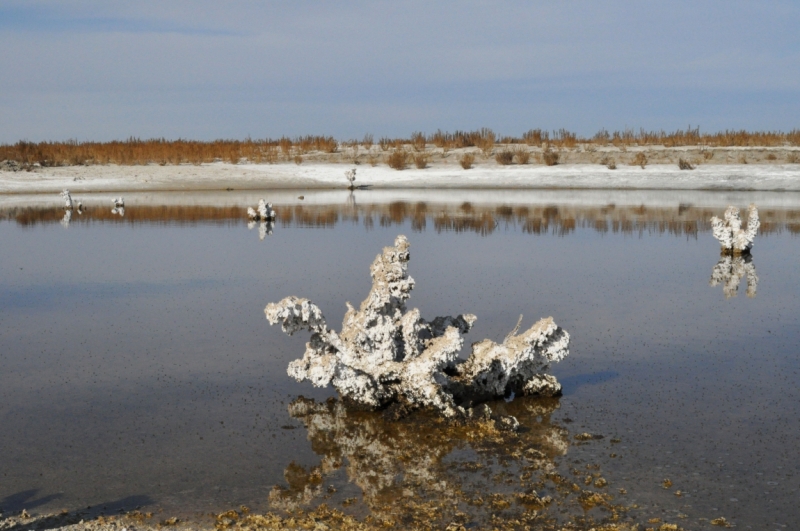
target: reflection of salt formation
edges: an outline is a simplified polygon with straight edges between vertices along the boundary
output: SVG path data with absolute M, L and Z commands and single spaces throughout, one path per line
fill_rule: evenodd
M 733 206 L 729 206 L 724 214 L 724 219 L 720 219 L 715 216 L 711 218 L 713 235 L 721 244 L 723 254 L 734 254 L 749 253 L 753 245 L 753 242 L 758 230 L 760 223 L 756 206 L 751 204 L 748 210 L 748 218 L 747 229 L 743 231 L 739 209 Z
M 519 324 L 500 345 L 487 339 L 474 344 L 471 356 L 465 361 L 457 356 L 464 342 L 461 334 L 468 332 L 477 317 L 470 314 L 437 318 L 430 322 L 423 320 L 418 309 L 406 311 L 405 303 L 414 285 L 414 280 L 408 276 L 409 244 L 403 235 L 396 238 L 394 247 L 386 247 L 371 265 L 372 290 L 357 312 L 349 303 L 340 335 L 329 329 L 319 308 L 308 300 L 292 296 L 266 306 L 265 314 L 271 324 L 282 323 L 283 332 L 291 334 L 305 327 L 312 332 L 304 357 L 291 363 L 287 373 L 299 381 L 308 379 L 316 386 L 323 387 L 332 384 L 344 398 L 371 409 L 397 404 L 400 412 L 421 407 L 437 410 L 447 417 L 464 417 L 475 403 L 514 394 L 518 396 L 537 394 L 550 396 L 559 394 L 561 387 L 553 376 L 543 374 L 551 362 L 559 361 L 568 354 L 569 335 L 549 318 L 538 321 L 528 330 L 516 336 Z
M 276 220 L 276 213 L 272 207 L 272 203 L 266 203 L 265 199 L 260 199 L 256 210 L 248 206 L 247 213 L 248 217 L 250 220 L 267 222 Z
M 262 221 L 258 223 L 254 220 L 250 220 L 248 223 L 248 229 L 253 229 L 257 224 L 259 228 L 259 239 L 264 240 L 267 235 L 272 235 L 274 227 L 274 222 L 270 221 Z
M 413 420 L 396 422 L 390 421 L 383 415 L 349 409 L 341 401 L 329 400 L 324 404 L 300 397 L 289 405 L 289 413 L 305 425 L 312 448 L 321 458 L 320 465 L 306 469 L 293 463 L 284 472 L 290 488 L 275 487 L 270 495 L 271 506 L 283 509 L 293 509 L 323 496 L 322 482 L 345 466 L 348 480 L 358 486 L 362 492 L 365 503 L 376 513 L 414 511 L 413 503 L 429 499 L 438 505 L 451 509 L 460 502 L 487 495 L 487 491 L 474 483 L 475 477 L 464 477 L 464 472 L 483 469 L 493 461 L 521 460 L 527 470 L 536 470 L 543 474 L 556 472 L 553 459 L 566 454 L 570 444 L 567 430 L 551 423 L 550 416 L 558 407 L 558 401 L 551 399 L 521 399 L 509 405 L 495 406 L 522 419 L 527 430 L 517 433 L 504 431 L 502 425 L 486 406 L 484 416 L 473 423 L 448 423 L 431 416 L 415 416 Z M 551 502 L 547 497 L 538 498 L 534 492 L 527 501 L 542 508 Z M 475 460 L 465 463 L 454 461 L 455 453 L 474 456 Z M 528 474 L 528 480 L 532 482 L 536 479 Z
M 112 214 L 117 214 L 122 217 L 124 217 L 124 211 L 125 213 L 124 204 L 124 200 L 121 196 L 112 200 L 115 206 L 111 211 Z
M 726 299 L 737 296 L 738 289 L 741 279 L 745 276 L 747 286 L 746 295 L 752 299 L 756 296 L 758 280 L 755 267 L 749 254 L 735 256 L 725 255 L 721 257 L 718 263 L 714 266 L 709 284 L 712 287 L 723 283 L 723 292 Z
M 68 228 L 70 223 L 72 214 L 72 210 L 70 209 L 65 209 L 65 212 L 63 217 L 60 223 L 64 228 Z

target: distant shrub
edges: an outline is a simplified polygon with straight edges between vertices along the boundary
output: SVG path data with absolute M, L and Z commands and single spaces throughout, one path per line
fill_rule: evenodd
M 693 170 L 694 166 L 688 161 L 684 160 L 683 158 L 679 158 L 678 165 L 680 170 Z
M 638 152 L 634 157 L 630 165 L 637 165 L 644 169 L 648 162 L 648 160 L 644 152 Z
M 472 153 L 465 153 L 459 158 L 459 162 L 462 168 L 466 170 L 472 168 L 475 160 L 475 155 Z
M 368 151 L 372 148 L 373 144 L 373 135 L 371 134 L 365 134 L 363 138 L 362 143 L 365 149 Z
M 508 165 L 512 164 L 514 155 L 512 151 L 507 149 L 503 149 L 495 154 L 495 159 L 498 164 L 503 165 Z
M 800 161 L 800 157 L 798 157 L 797 153 L 792 152 L 787 155 L 787 163 L 797 163 Z
M 424 134 L 420 132 L 414 132 L 411 136 L 411 143 L 414 150 L 420 152 L 425 150 L 426 144 L 426 138 Z
M 514 151 L 514 155 L 517 159 L 517 163 L 523 165 L 528 163 L 530 159 L 531 154 L 529 150 L 525 147 L 519 147 Z
M 294 159 L 295 164 L 299 165 L 302 164 L 303 160 L 303 159 L 302 155 L 298 154 L 294 156 L 293 161 Z
M 485 157 L 488 157 L 491 153 L 494 147 L 496 139 L 495 133 L 490 128 L 481 128 L 481 129 L 470 134 L 473 145 L 479 148 L 483 153 Z
M 540 129 L 531 129 L 522 135 L 523 140 L 527 145 L 534 146 L 540 146 L 544 143 L 549 142 L 549 133 Z
M 771 153 L 766 156 L 766 160 L 768 160 L 772 161 L 777 160 L 777 158 L 775 154 Z
M 613 170 L 617 169 L 616 162 L 614 158 L 608 157 L 603 157 L 603 159 L 601 159 L 600 163 L 606 166 L 609 170 Z
M 394 149 L 386 158 L 386 162 L 388 166 L 396 170 L 402 170 L 406 169 L 408 162 L 409 154 L 403 149 Z
M 427 154 L 419 153 L 420 154 L 415 154 L 413 158 L 414 162 L 416 168 L 421 169 L 425 169 L 428 163 L 429 157 Z
M 542 156 L 543 163 L 547 166 L 553 166 L 558 164 L 559 160 L 559 153 L 552 150 L 549 147 L 543 151 Z

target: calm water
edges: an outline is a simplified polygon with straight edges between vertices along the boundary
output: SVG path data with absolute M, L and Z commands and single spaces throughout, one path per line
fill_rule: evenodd
M 357 305 L 370 290 L 369 263 L 400 232 L 411 241 L 410 272 L 417 282 L 409 304 L 428 318 L 471 311 L 479 318 L 466 340 L 503 339 L 522 312 L 525 325 L 549 314 L 572 335 L 571 355 L 552 369 L 565 388 L 558 401 L 518 400 L 493 406 L 516 414 L 530 430 L 523 443 L 540 447 L 558 470 L 583 485 L 583 477 L 599 469 L 620 503 L 639 506 L 629 514 L 642 522 L 655 516 L 690 529 L 707 528 L 709 519 L 724 516 L 740 528 L 777 529 L 799 525 L 800 449 L 800 206 L 796 196 L 739 193 L 735 205 L 761 201 L 764 230 L 745 269 L 758 277 L 757 290 L 743 277 L 738 291 L 708 284 L 719 253 L 706 221 L 710 213 L 721 213 L 731 198 L 718 194 L 649 193 L 646 197 L 578 192 L 540 200 L 517 193 L 481 202 L 481 193 L 448 191 L 445 197 L 415 197 L 374 202 L 368 191 L 355 197 L 323 195 L 276 203 L 281 219 L 271 230 L 248 229 L 242 213 L 252 197 L 169 194 L 129 201 L 123 219 L 89 199 L 87 212 L 66 222 L 52 198 L 4 207 L 0 230 L 0 505 L 6 512 L 92 509 L 108 513 L 140 507 L 166 515 L 219 511 L 244 504 L 261 511 L 326 501 L 362 514 L 419 489 L 409 462 L 424 456 L 428 482 L 447 481 L 477 489 L 508 489 L 509 483 L 460 465 L 482 459 L 496 467 L 504 464 L 509 448 L 482 448 L 457 438 L 424 440 L 414 424 L 388 425 L 377 415 L 348 414 L 323 401 L 336 393 L 289 380 L 285 366 L 303 353 L 306 336 L 288 337 L 265 321 L 263 306 L 291 294 L 311 298 L 337 329 L 349 301 Z M 336 492 L 317 492 L 309 475 L 317 469 Z M 579 444 L 573 436 L 585 431 L 605 438 Z

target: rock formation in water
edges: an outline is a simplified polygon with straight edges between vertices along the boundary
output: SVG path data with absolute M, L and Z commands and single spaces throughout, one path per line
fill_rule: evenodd
M 758 211 L 755 205 L 751 204 L 748 210 L 748 220 L 746 229 L 742 229 L 742 223 L 739 209 L 730 205 L 724 213 L 723 220 L 715 216 L 710 219 L 712 225 L 713 235 L 721 244 L 723 254 L 736 254 L 749 253 L 751 249 L 760 224 L 758 215 Z
M 465 360 L 458 357 L 464 341 L 462 335 L 469 331 L 476 318 L 473 314 L 439 317 L 426 322 L 417 308 L 407 311 L 405 305 L 415 282 L 408 274 L 409 244 L 404 235 L 396 238 L 394 246 L 384 248 L 371 265 L 372 289 L 357 311 L 348 302 L 341 333 L 329 329 L 320 309 L 309 300 L 292 296 L 266 306 L 265 313 L 270 324 L 282 323 L 282 330 L 290 335 L 302 329 L 308 329 L 312 334 L 303 358 L 289 364 L 288 374 L 299 381 L 308 380 L 318 387 L 333 385 L 345 400 L 369 409 L 379 409 L 395 405 L 399 412 L 421 408 L 437 410 L 450 419 L 471 415 L 473 406 L 488 400 L 516 395 L 559 395 L 562 388 L 554 377 L 544 373 L 550 363 L 559 361 L 568 355 L 569 335 L 549 317 L 536 322 L 530 329 L 518 334 L 519 325 L 499 344 L 487 339 L 472 344 L 472 354 Z
M 64 208 L 68 210 L 72 210 L 73 208 L 73 203 L 70 192 L 68 189 L 64 189 L 59 195 L 63 198 L 65 202 L 65 206 Z
M 713 269 L 709 285 L 713 287 L 719 284 L 723 284 L 723 292 L 726 298 L 736 297 L 742 277 L 746 277 L 746 283 L 747 287 L 746 292 L 747 297 L 754 298 L 757 292 L 758 278 L 755 267 L 749 254 L 732 256 L 730 255 L 723 255 Z
M 65 212 L 64 216 L 60 222 L 64 228 L 68 228 L 70 223 L 73 209 L 74 207 L 80 215 L 83 213 L 83 206 L 80 201 L 74 202 L 68 189 L 64 189 L 59 195 L 64 199 L 65 203 Z
M 260 199 L 258 205 L 257 210 L 255 210 L 251 207 L 248 206 L 247 213 L 249 220 L 267 222 L 276 220 L 276 213 L 272 207 L 272 203 L 267 203 L 264 199 Z
M 349 180 L 350 184 L 348 188 L 351 190 L 355 189 L 354 180 L 355 182 L 356 176 L 356 168 L 353 168 L 353 169 L 345 171 L 345 177 Z

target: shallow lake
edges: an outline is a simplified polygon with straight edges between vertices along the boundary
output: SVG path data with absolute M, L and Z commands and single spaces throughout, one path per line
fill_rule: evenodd
M 127 195 L 124 214 L 112 213 L 108 197 L 85 195 L 85 212 L 66 217 L 56 197 L 5 197 L 0 205 L 0 508 L 6 512 L 51 512 L 63 509 L 110 514 L 139 508 L 161 515 L 197 516 L 245 505 L 258 512 L 316 506 L 321 501 L 361 517 L 393 510 L 413 512 L 402 499 L 437 500 L 464 514 L 465 527 L 479 526 L 493 514 L 526 509 L 496 501 L 517 499 L 527 469 L 563 478 L 534 484 L 538 493 L 553 495 L 552 518 L 606 517 L 614 511 L 599 503 L 571 507 L 561 483 L 604 494 L 625 509 L 622 520 L 675 522 L 687 529 L 703 529 L 721 515 L 741 529 L 780 529 L 800 525 L 800 374 L 800 195 L 787 193 L 556 191 L 362 191 L 355 192 L 169 193 Z M 476 434 L 442 426 L 424 415 L 393 425 L 377 414 L 348 412 L 329 399 L 335 392 L 292 381 L 285 372 L 289 362 L 302 356 L 307 335 L 287 336 L 264 320 L 263 306 L 292 294 L 313 300 L 337 329 L 349 301 L 356 305 L 369 293 L 369 263 L 401 233 L 411 242 L 410 273 L 417 282 L 408 307 L 418 307 L 425 318 L 471 312 L 479 318 L 466 340 L 503 339 L 524 313 L 523 326 L 548 315 L 571 334 L 570 356 L 550 370 L 564 386 L 558 400 L 520 399 L 490 405 L 518 417 L 526 430 L 510 443 L 484 444 Z M 723 265 L 707 219 L 731 204 L 744 208 L 752 201 L 760 206 L 762 228 L 750 260 Z M 280 217 L 274 225 L 248 226 L 243 210 L 263 196 L 273 200 Z M 715 266 L 725 277 L 721 285 L 709 285 Z M 540 462 L 523 457 L 535 448 Z

